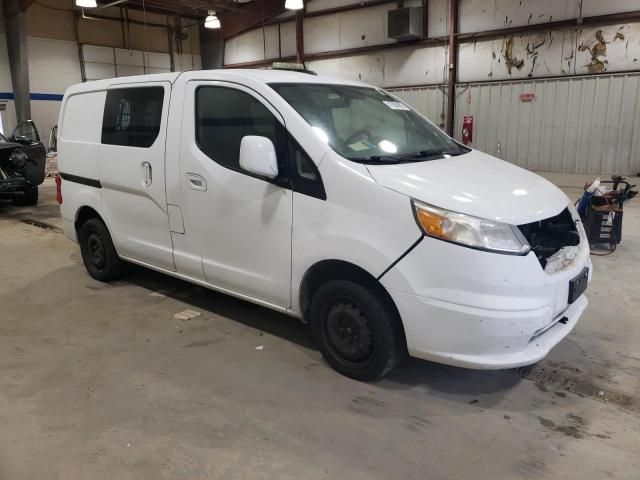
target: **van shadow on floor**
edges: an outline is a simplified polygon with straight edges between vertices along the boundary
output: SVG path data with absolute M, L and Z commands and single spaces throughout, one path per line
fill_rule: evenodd
M 294 318 L 248 302 L 194 285 L 142 267 L 129 265 L 126 282 L 153 291 L 157 291 L 171 298 L 185 303 L 198 310 L 221 316 L 296 344 L 306 349 L 317 351 L 308 326 Z M 423 387 L 431 393 L 464 403 L 473 403 L 476 396 L 489 394 L 493 399 L 490 403 L 497 403 L 502 395 L 522 381 L 523 373 L 513 370 L 491 371 L 472 370 L 444 365 L 409 357 L 381 381 L 375 382 L 378 387 L 390 390 L 400 390 Z

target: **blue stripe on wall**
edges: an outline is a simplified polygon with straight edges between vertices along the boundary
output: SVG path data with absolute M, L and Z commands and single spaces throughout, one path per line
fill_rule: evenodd
M 35 100 L 56 101 L 62 101 L 63 97 L 63 95 L 59 94 L 53 94 L 35 93 L 31 93 L 30 96 L 31 100 Z
M 64 95 L 60 94 L 33 93 L 30 93 L 30 100 L 58 101 L 62 101 Z M 13 92 L 0 92 L 0 100 L 15 100 L 15 96 Z

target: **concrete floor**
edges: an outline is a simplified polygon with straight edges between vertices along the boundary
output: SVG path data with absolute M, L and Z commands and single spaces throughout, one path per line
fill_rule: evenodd
M 105 285 L 89 278 L 82 266 L 78 248 L 56 230 L 30 225 L 34 220 L 58 227 L 60 222 L 53 198 L 53 182 L 46 180 L 37 209 L 0 206 L 0 480 L 61 479 L 369 479 L 640 479 L 640 301 L 638 294 L 640 259 L 640 199 L 626 207 L 623 242 L 612 256 L 594 258 L 595 277 L 589 289 L 590 306 L 572 334 L 531 371 L 477 372 L 411 359 L 378 384 L 357 383 L 330 370 L 312 344 L 306 327 L 288 317 L 142 269 L 134 269 L 125 281 Z M 556 175 L 552 178 L 576 199 L 584 177 Z M 174 320 L 173 314 L 187 308 L 202 312 L 201 316 L 188 321 Z

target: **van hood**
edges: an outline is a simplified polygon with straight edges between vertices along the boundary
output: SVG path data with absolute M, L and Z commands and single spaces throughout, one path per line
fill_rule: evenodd
M 457 212 L 514 225 L 520 225 L 555 216 L 568 206 L 569 199 L 559 188 L 540 176 L 514 165 L 478 151 L 473 150 L 466 154 L 453 157 L 420 162 L 391 165 L 367 165 L 370 174 L 378 184 L 413 198 L 438 207 Z

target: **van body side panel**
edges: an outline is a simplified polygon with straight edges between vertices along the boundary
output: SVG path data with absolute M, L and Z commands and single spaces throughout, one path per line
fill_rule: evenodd
M 107 92 L 103 91 L 90 91 L 66 95 L 60 113 L 58 123 L 58 151 L 59 171 L 63 174 L 70 174 L 76 177 L 98 181 L 100 177 L 99 152 L 100 146 L 100 134 L 102 122 L 102 113 Z M 73 241 L 77 241 L 75 226 L 77 215 L 81 208 L 87 206 L 101 213 L 101 200 L 102 192 L 100 188 L 89 187 L 85 184 L 63 180 L 61 185 L 63 202 L 60 207 L 65 235 Z
M 170 233 L 165 186 L 165 145 L 171 89 L 170 82 L 148 82 L 140 84 L 129 83 L 122 85 L 114 84 L 107 91 L 125 89 L 164 88 L 160 125 L 158 133 L 150 146 L 136 146 L 102 143 L 100 147 L 100 181 L 102 185 L 102 210 L 110 228 L 110 232 L 119 254 L 124 257 L 155 265 L 166 270 L 175 270 L 173 259 L 173 247 Z M 130 122 L 138 122 L 135 118 L 137 105 L 126 106 L 126 100 L 122 100 L 125 106 L 123 115 L 131 116 Z
M 99 158 L 102 117 L 106 95 L 106 91 L 95 91 L 85 93 L 75 94 L 65 98 L 65 102 L 60 115 L 60 120 L 58 148 L 59 168 L 60 172 L 71 174 L 80 177 L 96 180 L 100 179 L 100 163 Z
M 185 89 L 180 152 L 180 176 L 182 199 L 181 204 L 186 233 L 192 232 L 202 258 L 203 269 L 207 280 L 214 287 L 246 296 L 282 308 L 288 308 L 290 303 L 292 193 L 290 189 L 224 166 L 208 156 L 196 143 L 196 89 L 216 87 L 249 95 L 265 106 L 264 100 L 246 87 L 214 81 L 204 82 L 190 81 Z M 227 126 L 242 122 L 244 113 L 236 112 L 237 118 L 216 117 L 216 104 L 206 103 L 200 115 L 209 122 Z
M 176 271 L 180 274 L 202 281 L 206 281 L 202 265 L 202 256 L 194 235 L 193 229 L 189 221 L 189 217 L 184 210 L 184 202 L 182 188 L 180 168 L 180 150 L 183 120 L 185 81 L 179 78 L 172 86 L 172 101 L 169 107 L 169 112 L 166 145 L 166 157 L 165 169 L 167 202 L 171 206 L 169 212 L 177 215 L 176 208 L 180 211 L 179 215 L 182 221 L 183 232 L 178 234 L 173 228 L 171 234 L 173 245 L 173 255 Z
M 344 159 L 329 151 L 320 163 L 319 169 L 326 191 L 327 201 L 297 193 L 294 194 L 294 202 L 292 250 L 292 308 L 295 313 L 300 313 L 299 290 L 305 274 L 316 263 L 325 260 L 341 260 L 358 266 L 377 278 L 382 273 L 408 249 L 422 235 L 413 217 L 409 198 L 388 189 L 381 188 L 371 177 L 364 166 Z

